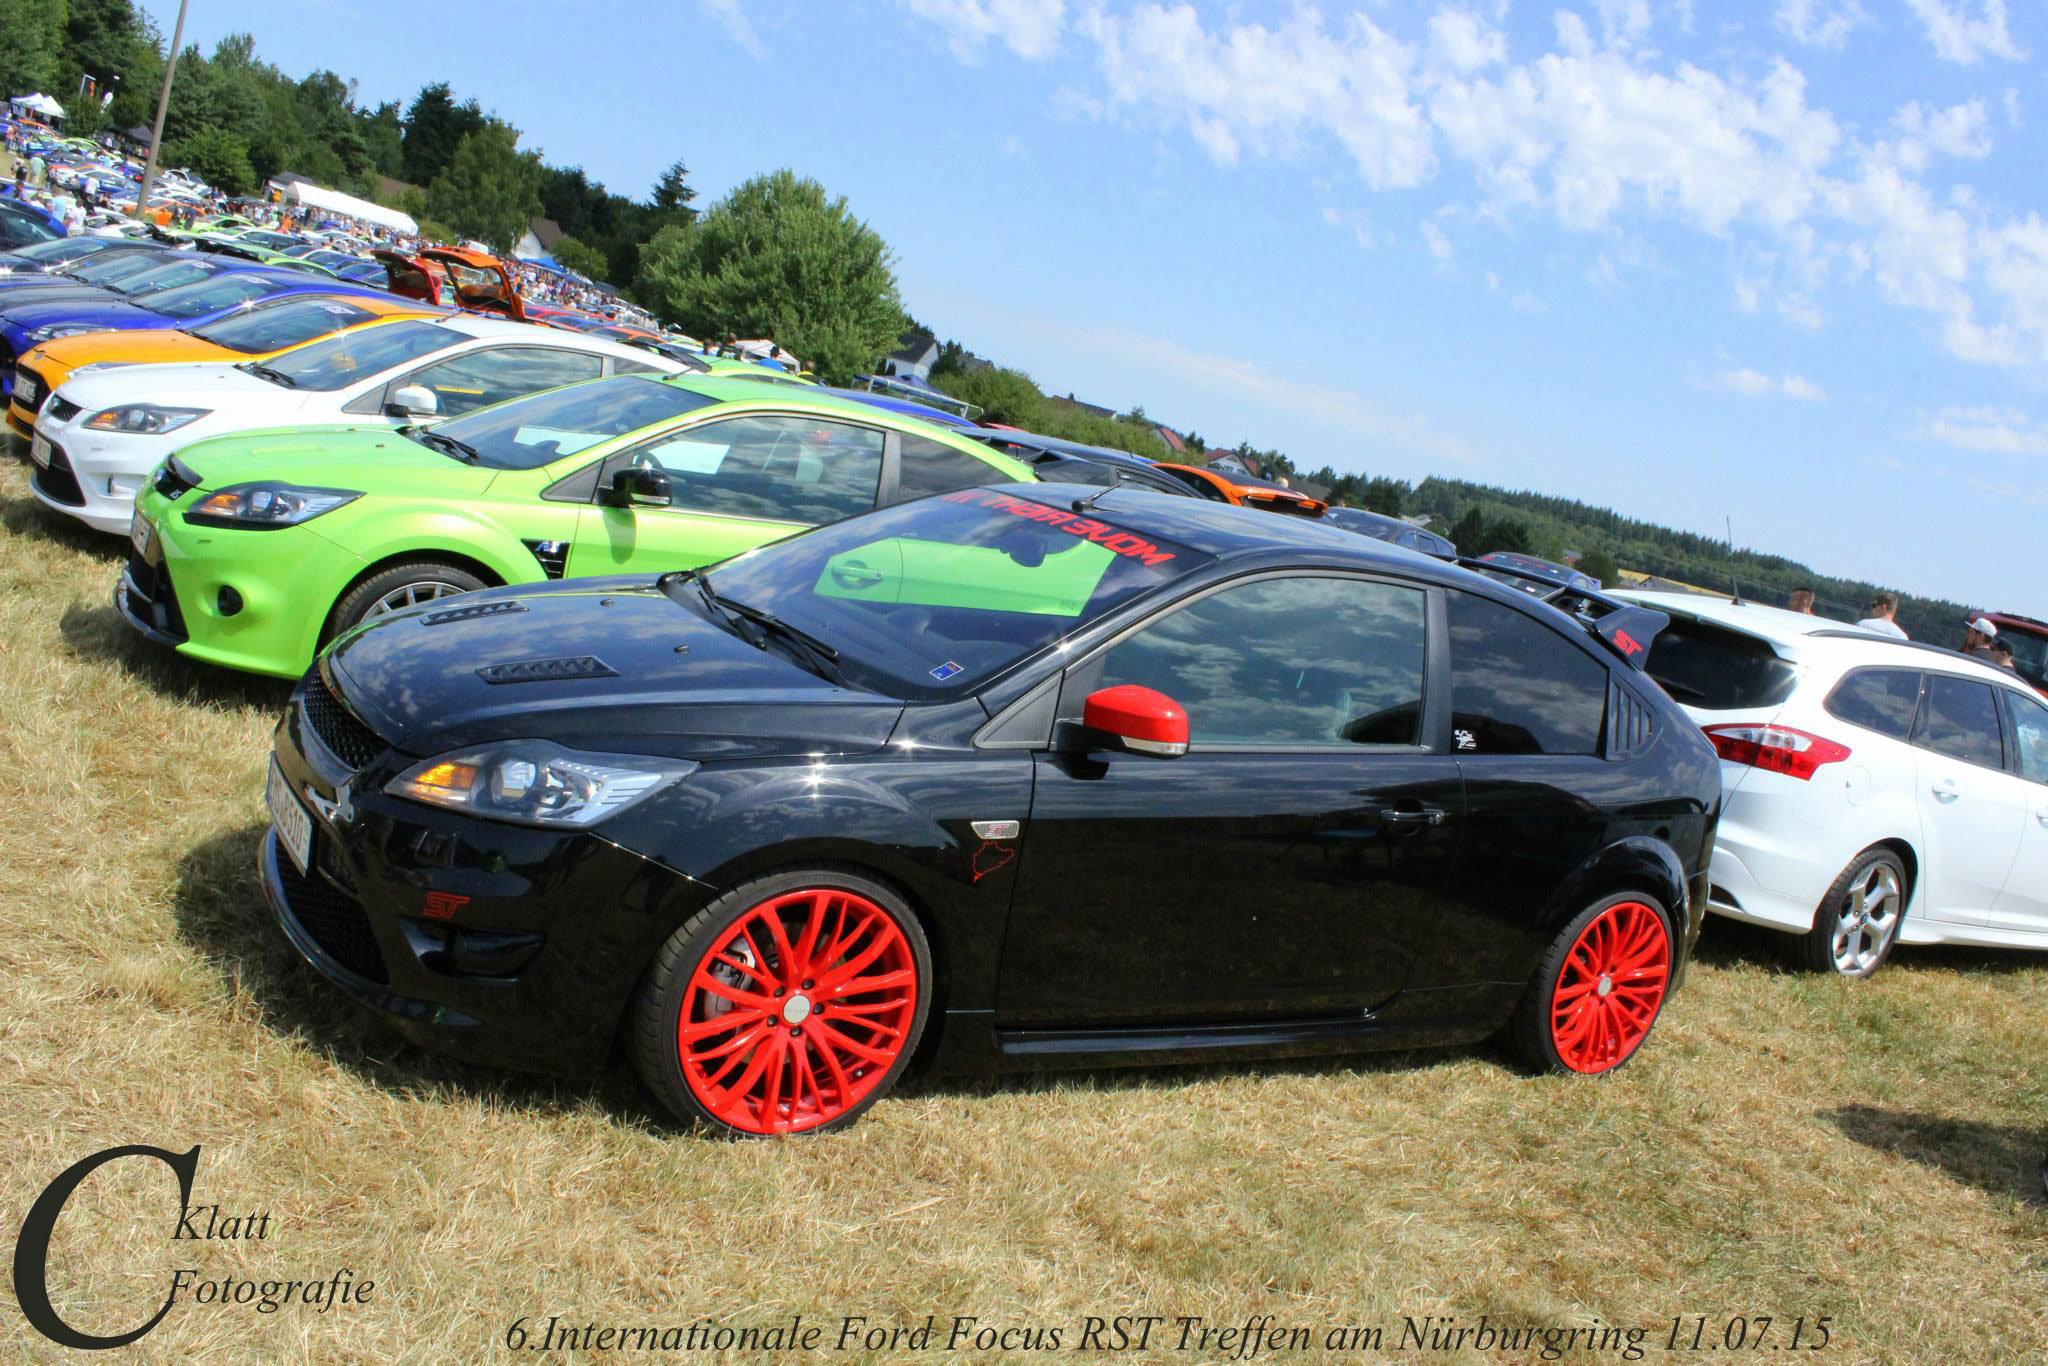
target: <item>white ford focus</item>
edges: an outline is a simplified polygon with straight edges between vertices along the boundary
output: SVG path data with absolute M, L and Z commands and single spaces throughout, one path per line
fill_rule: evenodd
M 1864 978 L 1876 970 L 1897 943 L 2048 949 L 2048 704 L 2020 677 L 1950 650 L 1889 639 L 1823 618 L 1682 593 L 1618 592 L 1673 618 L 1654 643 L 1647 671 L 1700 723 L 1721 756 L 1725 804 L 1711 866 L 1709 911 L 1798 935 L 1795 956 L 1808 967 Z
M 399 425 L 428 423 L 502 400 L 602 375 L 637 372 L 679 373 L 681 363 L 610 339 L 527 323 L 465 315 L 436 320 L 397 320 L 343 332 L 263 361 L 131 365 L 81 370 L 57 387 L 39 410 L 30 450 L 33 493 L 43 504 L 107 533 L 127 535 L 136 492 L 150 471 L 173 451 L 199 439 L 261 428 L 346 423 Z

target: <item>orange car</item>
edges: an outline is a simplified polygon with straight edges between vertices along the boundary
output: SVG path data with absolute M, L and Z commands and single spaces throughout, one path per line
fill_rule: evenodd
M 424 248 L 412 256 L 387 249 L 376 249 L 370 254 L 386 267 L 389 291 L 415 300 L 524 321 L 527 316 L 516 286 L 500 260 L 486 253 L 456 247 L 441 246 Z
M 26 439 L 32 435 L 36 412 L 44 399 L 81 367 L 177 362 L 237 362 L 263 359 L 342 330 L 392 319 L 445 316 L 446 310 L 429 307 L 413 299 L 349 293 L 290 295 L 187 331 L 167 328 L 93 332 L 55 339 L 30 349 L 22 356 L 7 413 L 8 427 Z
M 1319 517 L 1327 510 L 1327 504 L 1290 489 L 1255 479 L 1240 478 L 1206 467 L 1162 462 L 1159 467 L 1171 473 L 1198 494 L 1216 500 L 1298 516 Z

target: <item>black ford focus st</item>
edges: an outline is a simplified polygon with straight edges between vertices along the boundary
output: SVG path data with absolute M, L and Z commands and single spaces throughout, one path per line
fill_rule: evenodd
M 947 1071 L 1295 1055 L 1503 1036 L 1535 1066 L 1597 1074 L 1637 1051 L 1678 979 L 1700 925 L 1720 786 L 1714 753 L 1681 712 L 1631 666 L 1663 618 L 1583 594 L 1574 614 L 1467 570 L 1298 519 L 1140 491 L 1045 484 L 962 491 L 838 522 L 697 573 L 500 588 L 381 619 L 341 639 L 301 683 L 276 734 L 263 882 L 286 936 L 317 969 L 421 1042 L 495 1064 L 592 1071 L 622 1044 L 657 1097 L 678 1116 L 746 1135 L 819 1129 L 852 1120 L 919 1058 Z

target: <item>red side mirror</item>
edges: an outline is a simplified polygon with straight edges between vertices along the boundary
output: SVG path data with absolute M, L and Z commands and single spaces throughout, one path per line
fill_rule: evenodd
M 1188 750 L 1189 724 L 1186 712 L 1171 698 L 1155 690 L 1137 685 L 1121 685 L 1095 691 L 1085 702 L 1083 722 L 1089 729 L 1118 737 L 1126 748 L 1137 753 L 1163 757 L 1181 756 Z

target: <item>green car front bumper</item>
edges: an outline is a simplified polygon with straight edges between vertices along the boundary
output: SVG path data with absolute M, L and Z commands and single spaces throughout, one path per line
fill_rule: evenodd
M 155 642 L 211 664 L 281 677 L 297 677 L 311 665 L 330 608 L 349 583 L 366 568 L 366 561 L 303 525 L 262 530 L 190 526 L 176 504 L 147 488 L 138 499 L 128 563 L 115 590 L 115 605 L 128 624 Z M 276 574 L 280 563 L 291 564 L 289 579 Z

